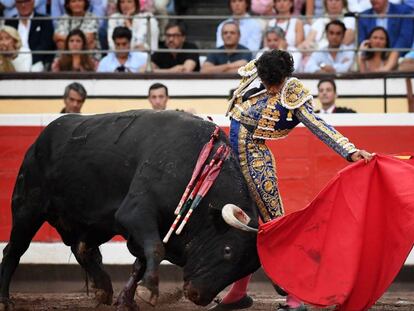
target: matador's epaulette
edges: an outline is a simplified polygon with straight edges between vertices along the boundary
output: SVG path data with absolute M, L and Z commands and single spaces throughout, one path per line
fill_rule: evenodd
M 281 92 L 281 99 L 280 104 L 284 107 L 290 110 L 296 109 L 301 106 L 305 103 L 313 98 L 308 89 L 304 86 L 302 82 L 296 78 L 291 77 L 287 80 Z
M 227 110 L 226 115 L 227 116 L 233 107 L 235 102 L 236 98 L 240 96 L 245 89 L 257 78 L 257 75 L 256 60 L 252 60 L 244 66 L 243 66 L 238 69 L 238 73 L 242 78 L 237 88 L 233 93 L 232 97 L 229 101 L 229 105 Z

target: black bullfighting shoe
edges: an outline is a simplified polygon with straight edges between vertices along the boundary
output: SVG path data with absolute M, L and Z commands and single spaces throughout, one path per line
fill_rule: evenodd
M 250 296 L 246 295 L 239 300 L 235 302 L 226 304 L 221 302 L 221 300 L 215 301 L 218 303 L 215 305 L 208 309 L 209 310 L 219 311 L 226 310 L 234 310 L 250 308 L 253 304 L 253 300 Z
M 295 308 L 290 307 L 287 305 L 279 305 L 278 309 L 276 310 L 279 311 L 308 311 L 308 310 L 304 304 L 301 304 L 301 305 Z

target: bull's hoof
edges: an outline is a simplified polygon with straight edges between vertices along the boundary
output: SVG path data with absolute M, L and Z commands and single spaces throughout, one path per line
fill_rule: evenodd
M 147 288 L 141 285 L 138 285 L 136 292 L 136 296 L 140 299 L 146 303 L 150 304 L 152 306 L 156 306 L 158 299 L 158 295 L 151 291 Z
M 10 311 L 14 310 L 14 303 L 11 299 L 7 298 L 0 298 L 0 311 Z
M 124 291 L 122 292 L 121 292 L 117 299 L 117 300 L 114 305 L 116 306 L 116 310 L 119 311 L 139 311 L 139 308 L 135 301 L 131 298 L 132 299 L 129 299 Z
M 106 291 L 102 289 L 97 289 L 95 292 L 95 299 L 98 303 L 99 304 L 103 304 L 110 305 L 112 304 L 113 296 L 113 292 Z

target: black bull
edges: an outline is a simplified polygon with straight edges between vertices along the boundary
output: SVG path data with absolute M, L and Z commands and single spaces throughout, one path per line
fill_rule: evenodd
M 131 307 L 137 282 L 141 280 L 144 287 L 150 291 L 152 301 L 158 295 L 159 263 L 165 259 L 183 268 L 184 290 L 188 298 L 197 304 L 206 305 L 223 289 L 234 281 L 256 270 L 260 266 L 256 248 L 256 235 L 230 227 L 221 218 L 221 208 L 229 202 L 240 206 L 257 224 L 256 206 L 250 196 L 237 160 L 233 154 L 225 162 L 221 172 L 212 188 L 196 210 L 181 235 L 173 235 L 165 246 L 161 241 L 175 218 L 174 210 L 190 178 L 202 146 L 208 141 L 215 125 L 186 113 L 171 111 L 158 112 L 144 110 L 91 116 L 67 115 L 52 122 L 42 133 L 26 154 L 18 175 L 12 199 L 13 225 L 9 242 L 3 253 L 1 269 L 1 287 L 0 306 L 11 306 L 9 298 L 9 283 L 21 257 L 28 247 L 34 235 L 45 221 L 57 229 L 64 243 L 70 247 L 80 265 L 84 268 L 97 289 L 96 298 L 102 303 L 111 303 L 113 292 L 109 275 L 103 270 L 102 259 L 98 246 L 120 233 L 125 239 L 130 252 L 136 259 L 132 276 L 118 298 L 117 304 Z M 225 134 L 221 130 L 213 154 L 219 145 L 229 144 Z

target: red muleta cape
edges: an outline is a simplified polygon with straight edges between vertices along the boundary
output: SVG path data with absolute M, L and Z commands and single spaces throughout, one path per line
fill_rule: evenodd
M 305 302 L 321 307 L 336 305 L 338 310 L 355 311 L 366 310 L 378 300 L 390 285 L 404 263 L 414 243 L 414 159 L 404 160 L 389 156 L 377 155 L 368 165 L 361 161 L 353 164 L 339 172 L 308 206 L 299 211 L 260 225 L 258 236 L 258 250 L 263 268 L 272 281 Z

